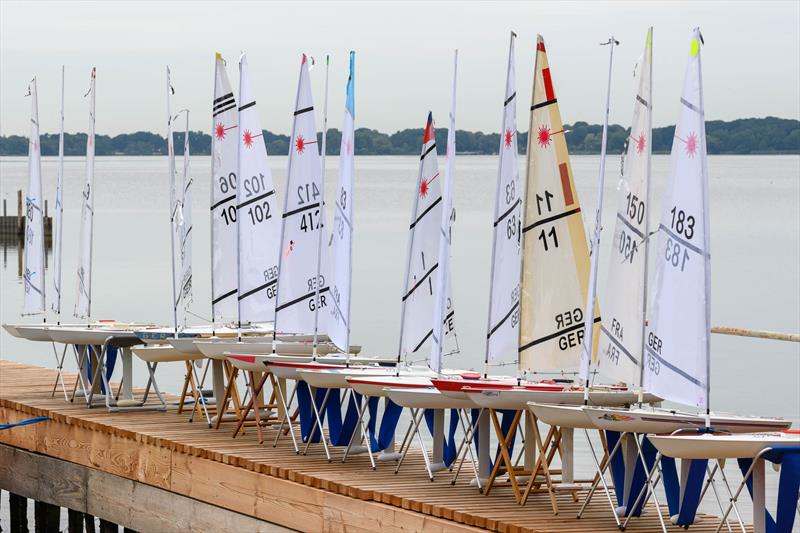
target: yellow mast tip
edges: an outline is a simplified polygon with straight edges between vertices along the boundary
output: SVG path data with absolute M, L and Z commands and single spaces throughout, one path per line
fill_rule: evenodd
M 222 57 L 220 53 L 218 51 L 215 55 L 216 59 L 222 59 Z

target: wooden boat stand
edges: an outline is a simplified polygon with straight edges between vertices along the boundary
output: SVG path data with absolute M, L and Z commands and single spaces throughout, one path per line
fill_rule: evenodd
M 241 432 L 243 435 L 245 425 L 255 425 L 258 436 L 259 444 L 263 444 L 263 437 L 262 426 L 268 426 L 275 422 L 276 417 L 271 415 L 271 411 L 277 407 L 275 399 L 276 393 L 274 388 L 268 402 L 262 405 L 260 401 L 264 386 L 271 373 L 267 371 L 262 372 L 257 384 L 255 372 L 247 371 L 248 378 L 247 385 L 249 389 L 249 400 L 245 407 L 239 413 L 237 425 L 231 437 L 235 438 Z M 254 416 L 254 423 L 250 422 L 248 418 L 252 409 Z M 262 420 L 262 408 L 267 417 Z
M 223 367 L 228 380 L 222 400 L 217 399 L 217 413 L 213 425 L 214 429 L 218 429 L 226 416 L 229 412 L 229 404 L 232 403 L 234 416 L 237 421 L 241 418 L 242 400 L 238 390 L 237 381 L 239 370 L 228 361 L 223 361 Z
M 558 506 L 556 496 L 557 492 L 566 492 L 570 494 L 574 502 L 577 502 L 577 492 L 596 486 L 601 480 L 611 503 L 611 496 L 604 479 L 596 473 L 592 480 L 564 480 L 563 458 L 567 454 L 563 453 L 564 437 L 564 432 L 561 427 L 551 426 L 543 441 L 538 426 L 538 421 L 534 416 L 534 432 L 537 448 L 539 452 L 537 461 L 520 502 L 523 506 L 527 501 L 531 493 L 547 492 L 549 496 L 553 513 L 558 514 Z M 603 453 L 602 458 L 598 461 L 596 453 L 587 430 L 584 430 L 591 454 L 598 468 L 605 468 L 609 464 L 609 456 L 604 432 L 599 432 Z M 562 470 L 556 470 L 549 468 L 557 451 L 562 458 Z M 555 479 L 555 475 L 560 475 L 562 479 Z
M 204 415 L 209 427 L 211 427 L 211 421 L 209 415 L 209 411 L 215 410 L 215 405 L 208 405 L 202 390 L 202 384 L 204 383 L 209 364 L 206 364 L 202 378 L 198 377 L 194 367 L 194 362 L 190 360 L 185 360 L 186 372 L 178 403 L 177 413 L 181 414 L 184 410 L 187 393 L 191 389 L 190 393 L 193 400 L 192 411 L 189 418 L 189 422 L 193 422 L 195 414 L 200 410 Z

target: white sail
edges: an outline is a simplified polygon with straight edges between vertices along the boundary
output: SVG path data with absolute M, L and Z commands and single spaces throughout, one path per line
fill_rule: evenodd
M 453 219 L 453 192 L 455 176 L 456 144 L 456 126 L 455 122 L 458 57 L 457 49 L 454 55 L 454 65 L 451 107 L 449 115 L 444 182 L 442 189 L 442 203 L 438 252 L 438 267 L 435 274 L 436 278 L 436 297 L 432 327 L 430 368 L 438 373 L 442 371 L 444 338 L 444 321 L 447 314 L 452 305 L 449 299 L 451 282 L 449 267 L 452 223 Z
M 437 289 L 437 276 L 440 227 L 442 216 L 442 189 L 437 160 L 435 133 L 432 114 L 429 114 L 424 132 L 417 183 L 414 193 L 414 204 L 409 231 L 409 241 L 401 309 L 401 327 L 398 357 L 404 359 L 420 350 L 433 333 L 433 318 Z M 445 317 L 444 337 L 454 332 L 454 311 L 448 286 L 447 299 L 451 304 Z
M 82 194 L 82 206 L 77 276 L 77 294 L 74 315 L 79 318 L 90 318 L 91 311 L 93 223 L 93 216 L 95 140 L 95 93 L 96 69 L 92 68 L 90 88 L 87 94 L 90 98 L 89 127 L 87 138 L 86 157 L 86 170 L 85 183 Z
M 215 82 L 212 106 L 212 161 L 210 211 L 211 220 L 212 304 L 212 316 L 215 323 L 233 323 L 238 319 L 237 292 L 237 237 L 236 214 L 236 177 L 238 161 L 238 111 L 227 73 L 224 59 L 217 53 L 215 61 Z
M 238 241 L 238 323 L 268 322 L 273 320 L 275 307 L 275 287 L 278 271 L 278 247 L 279 217 L 276 205 L 275 191 L 260 122 L 255 106 L 256 102 L 251 88 L 247 58 L 243 53 L 240 60 L 238 169 L 236 187 L 236 213 Z
M 183 158 L 182 191 L 180 201 L 182 217 L 181 252 L 181 295 L 184 311 L 184 316 L 193 300 L 192 287 L 192 188 L 193 181 L 190 172 L 190 147 L 189 112 L 186 108 L 185 113 L 184 149 Z
M 665 193 L 656 254 L 657 268 L 646 336 L 646 362 L 644 368 L 644 388 L 665 399 L 708 409 L 710 277 L 710 249 L 708 215 L 708 181 L 701 67 L 702 36 L 696 28 L 692 40 L 671 154 L 671 168 Z
M 174 326 L 176 331 L 185 325 L 184 309 L 181 302 L 182 296 L 181 284 L 182 276 L 180 243 L 182 239 L 183 229 L 183 224 L 180 201 L 180 190 L 176 180 L 176 168 L 174 148 L 174 140 L 172 124 L 174 118 L 171 112 L 170 102 L 173 91 L 170 79 L 170 70 L 168 66 L 166 70 L 167 92 L 167 136 L 168 150 L 169 196 L 170 230 L 172 287 L 172 299 Z
M 320 248 L 320 237 L 324 243 L 325 228 L 324 191 L 309 75 L 309 59 L 302 55 L 288 163 L 288 174 L 284 201 L 277 297 L 275 312 L 275 331 L 287 333 L 314 333 L 316 317 L 316 294 L 319 287 L 319 311 L 327 312 L 329 286 L 327 276 L 327 248 Z
M 521 371 L 555 371 L 578 367 L 584 326 L 584 313 L 589 275 L 589 254 L 580 205 L 574 183 L 563 127 L 554 89 L 543 38 L 538 36 L 528 143 L 528 159 L 525 216 L 522 233 L 522 248 L 523 260 L 520 314 L 519 366 Z M 599 311 L 595 308 L 595 321 L 599 323 Z
M 603 310 L 603 319 L 598 349 L 598 369 L 603 375 L 620 380 L 630 386 L 639 385 L 641 369 L 646 294 L 648 233 L 650 165 L 652 143 L 651 126 L 652 92 L 651 86 L 652 64 L 652 28 L 647 35 L 644 52 L 637 64 L 638 82 L 631 129 L 623 162 L 622 174 L 617 191 L 617 212 Z
M 331 312 L 327 328 L 328 335 L 333 343 L 342 351 L 349 351 L 351 293 L 352 275 L 352 257 L 354 170 L 354 59 L 355 53 L 351 50 L 350 57 L 349 75 L 346 88 L 346 99 L 339 160 L 340 164 L 335 200 L 335 209 L 331 250 L 331 273 L 330 277 L 331 297 L 330 306 Z
M 521 229 L 521 197 L 524 189 L 519 177 L 516 112 L 515 45 L 516 36 L 512 31 L 510 41 L 505 89 L 503 103 L 502 133 L 498 161 L 498 174 L 495 196 L 489 313 L 487 328 L 486 361 L 516 360 L 519 335 L 519 296 L 521 261 L 520 249 Z
M 61 103 L 59 117 L 59 146 L 54 216 L 53 239 L 53 297 L 51 303 L 51 309 L 57 314 L 60 320 L 61 308 L 61 289 L 62 255 L 63 213 L 63 198 L 64 142 L 64 66 L 62 66 Z
M 31 99 L 31 120 L 29 143 L 29 179 L 25 205 L 26 218 L 25 223 L 24 266 L 24 297 L 22 314 L 27 315 L 38 314 L 46 312 L 45 299 L 45 261 L 42 184 L 37 89 L 37 81 L 34 77 L 29 86 L 29 95 Z
M 609 109 L 614 46 L 619 43 L 612 36 L 605 45 L 609 46 L 610 52 L 604 119 L 602 130 L 600 162 L 598 184 L 598 194 L 594 230 L 592 237 L 589 282 L 584 310 L 584 333 L 581 350 L 579 376 L 584 385 L 584 397 L 588 404 L 589 384 L 589 375 L 593 352 L 596 345 L 594 315 L 594 311 L 596 299 L 598 267 L 599 261 L 600 241 L 602 230 L 602 212 L 604 193 L 606 153 Z

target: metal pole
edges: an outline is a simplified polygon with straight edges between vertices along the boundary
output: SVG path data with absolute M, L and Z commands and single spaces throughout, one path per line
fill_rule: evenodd
M 325 190 L 324 186 L 327 130 L 328 106 L 329 68 L 329 55 L 326 56 L 325 90 L 324 95 L 323 118 L 323 127 L 321 149 L 321 176 L 320 180 L 321 184 L 321 207 L 320 211 L 322 216 L 318 230 L 316 277 L 315 282 L 315 299 L 314 322 L 313 345 L 312 360 L 316 360 L 318 352 L 318 339 L 320 296 L 320 279 L 322 248 L 323 241 L 322 236 L 325 226 L 324 194 Z
M 581 376 L 584 380 L 584 404 L 588 406 L 589 396 L 590 373 L 593 343 L 596 287 L 600 237 L 602 229 L 602 207 L 604 192 L 605 166 L 609 109 L 610 103 L 611 78 L 614 46 L 620 43 L 611 36 L 607 42 L 601 45 L 610 45 L 607 90 L 601 146 L 599 177 L 599 186 L 595 225 L 591 251 L 591 264 L 586 306 L 584 316 L 584 332 L 581 361 Z

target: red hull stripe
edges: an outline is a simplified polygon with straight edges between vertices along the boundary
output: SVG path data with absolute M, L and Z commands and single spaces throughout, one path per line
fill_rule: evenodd
M 549 68 L 544 68 L 542 71 L 543 80 L 545 91 L 546 100 L 554 100 L 555 98 L 550 72 Z

